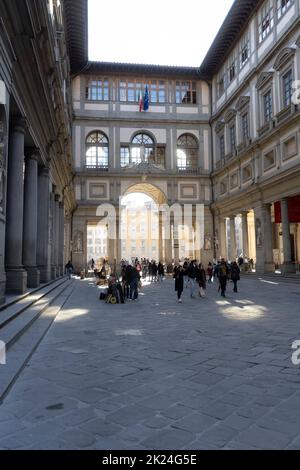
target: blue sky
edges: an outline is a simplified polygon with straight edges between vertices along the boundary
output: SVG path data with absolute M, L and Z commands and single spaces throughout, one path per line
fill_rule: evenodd
M 89 60 L 167 65 L 199 66 L 233 3 L 233 0 L 210 0 L 206 2 L 199 0 L 174 0 L 153 0 L 146 2 L 142 0 L 89 0 Z

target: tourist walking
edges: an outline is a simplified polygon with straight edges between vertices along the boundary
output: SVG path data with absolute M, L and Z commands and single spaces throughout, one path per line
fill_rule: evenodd
M 233 290 L 236 294 L 238 291 L 237 284 L 240 279 L 240 269 L 237 263 L 235 262 L 233 262 L 231 266 L 231 273 L 230 271 L 231 277 L 232 282 L 233 280 L 234 288 Z
M 220 285 L 221 295 L 222 297 L 226 297 L 225 293 L 226 293 L 227 280 L 228 278 L 229 270 L 226 262 L 225 259 L 222 259 L 221 263 L 218 265 L 217 270 L 217 274 L 219 281 Z
M 211 262 L 209 262 L 207 269 L 208 282 L 211 283 L 213 282 L 213 266 Z
M 160 262 L 159 261 L 158 268 L 158 280 L 159 282 L 163 282 L 164 276 L 164 267 L 162 263 Z
M 173 277 L 175 280 L 175 290 L 177 293 L 178 302 L 180 303 L 182 302 L 181 298 L 183 290 L 184 284 L 184 271 L 182 266 L 180 264 L 179 266 L 175 266 L 174 271 Z
M 66 274 L 68 275 L 68 279 L 71 279 L 71 275 L 73 274 L 74 270 L 74 268 L 70 260 L 69 260 L 67 264 L 65 266 Z
M 190 294 L 191 298 L 194 298 L 195 293 L 196 289 L 196 281 L 197 269 L 196 262 L 197 261 L 193 260 L 188 267 L 187 271 L 190 288 Z
M 206 293 L 206 272 L 202 265 L 202 263 L 200 263 L 198 267 L 197 274 L 197 280 L 199 287 L 199 296 L 201 297 L 205 297 Z

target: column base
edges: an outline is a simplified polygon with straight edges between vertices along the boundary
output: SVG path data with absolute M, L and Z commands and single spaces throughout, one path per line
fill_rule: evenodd
M 4 271 L 0 276 L 0 305 L 1 305 L 6 302 L 5 301 L 6 283 L 6 275 Z
M 51 272 L 49 267 L 47 266 L 38 266 L 38 269 L 40 273 L 40 283 L 47 283 L 51 281 Z
M 40 286 L 40 272 L 37 267 L 26 267 L 25 265 L 25 268 L 27 272 L 27 287 L 30 288 L 36 288 Z
M 57 267 L 55 266 L 51 266 L 51 280 L 55 280 L 57 277 Z
M 281 265 L 281 270 L 282 274 L 295 274 L 296 272 L 296 268 L 295 264 L 291 262 L 286 262 L 288 263 L 283 263 L 283 265 Z
M 265 262 L 267 263 L 265 263 L 264 272 L 267 273 L 274 273 L 275 271 L 275 265 L 272 263 Z
M 27 289 L 27 273 L 24 269 L 20 268 L 15 268 L 17 269 L 8 269 L 6 272 L 6 276 L 7 280 L 6 285 L 6 289 L 7 293 L 12 293 L 19 294 L 21 295 L 26 293 Z

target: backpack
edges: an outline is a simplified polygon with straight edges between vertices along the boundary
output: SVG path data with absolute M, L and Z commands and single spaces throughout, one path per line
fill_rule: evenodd
M 221 265 L 219 268 L 220 277 L 226 277 L 227 275 L 227 269 L 226 265 Z

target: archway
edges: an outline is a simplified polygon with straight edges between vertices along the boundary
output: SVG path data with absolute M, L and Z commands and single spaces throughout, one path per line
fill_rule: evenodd
M 151 260 L 157 260 L 166 261 L 166 243 L 164 229 L 159 210 L 159 206 L 167 202 L 166 196 L 161 189 L 149 183 L 138 183 L 129 187 L 124 193 L 120 202 L 120 250 L 121 258 L 132 261 L 136 258 L 145 258 Z

